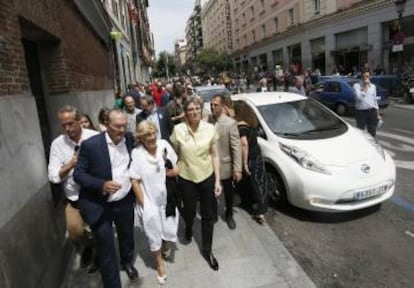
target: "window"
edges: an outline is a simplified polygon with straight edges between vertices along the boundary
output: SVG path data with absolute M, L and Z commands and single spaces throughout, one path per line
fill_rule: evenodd
M 275 33 L 278 33 L 279 31 L 278 18 L 276 17 L 275 16 L 274 21 Z
M 244 42 L 244 44 L 246 47 L 248 43 L 247 42 L 247 36 L 245 33 L 243 37 L 244 39 L 243 38 Z
M 261 2 L 261 6 L 262 10 L 265 10 L 265 7 L 264 0 L 259 1 Z
M 254 6 L 252 6 L 250 7 L 251 13 L 252 19 L 254 15 Z
M 336 92 L 341 92 L 341 90 L 340 83 L 336 82 L 328 82 L 324 84 L 324 91 L 327 92 L 333 92 L 338 93 Z
M 264 23 L 262 26 L 262 32 L 263 38 L 266 38 L 266 26 Z
M 246 22 L 246 15 L 244 11 L 242 15 L 243 21 L 245 24 Z
M 255 30 L 252 30 L 252 39 L 254 43 L 256 40 L 256 35 Z
M 239 39 L 236 39 L 236 47 L 239 48 L 240 48 L 240 43 Z
M 320 0 L 313 0 L 314 4 L 314 6 L 315 14 L 319 14 L 320 10 Z
M 239 22 L 237 17 L 235 23 L 235 28 L 238 29 L 239 27 Z
M 290 8 L 288 12 L 289 16 L 289 25 L 295 24 L 294 23 L 294 11 L 292 7 L 291 10 Z

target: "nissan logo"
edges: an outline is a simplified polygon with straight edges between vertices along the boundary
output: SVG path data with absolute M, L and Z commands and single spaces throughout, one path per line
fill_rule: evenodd
M 361 167 L 361 171 L 367 174 L 370 172 L 370 166 L 369 166 L 366 164 L 362 164 Z

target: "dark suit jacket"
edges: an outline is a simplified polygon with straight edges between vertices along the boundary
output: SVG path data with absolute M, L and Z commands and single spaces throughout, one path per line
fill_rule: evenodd
M 170 141 L 170 136 L 174 127 L 174 125 L 165 107 L 157 107 L 157 108 L 156 112 L 159 120 L 160 128 L 161 138 L 165 140 Z M 143 111 L 136 115 L 136 123 L 137 125 L 142 121 L 147 119 L 148 115 Z
M 97 223 L 104 211 L 107 199 L 107 197 L 103 192 L 103 186 L 105 181 L 112 180 L 111 166 L 109 152 L 104 132 L 88 139 L 82 143 L 77 164 L 74 171 L 74 180 L 81 186 L 79 198 L 79 207 L 83 218 L 88 225 L 92 226 Z M 131 133 L 127 133 L 125 136 L 128 152 L 130 153 L 133 147 L 134 140 Z

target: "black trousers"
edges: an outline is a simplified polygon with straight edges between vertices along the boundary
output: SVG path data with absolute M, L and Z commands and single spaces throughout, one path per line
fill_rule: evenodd
M 371 108 L 373 109 L 359 110 L 355 110 L 355 115 L 357 128 L 358 128 L 364 131 L 366 127 L 369 134 L 370 133 L 374 138 L 376 135 L 376 131 L 378 120 L 378 118 L 377 109 Z
M 98 264 L 101 274 L 103 286 L 106 288 L 122 288 L 121 284 L 115 246 L 114 236 L 112 223 L 114 223 L 117 231 L 118 240 L 121 263 L 122 266 L 133 264 L 134 250 L 134 237 L 133 233 L 134 221 L 133 198 L 132 193 L 129 193 L 125 198 L 118 201 L 108 203 L 100 220 L 92 228 L 98 247 Z
M 223 187 L 224 199 L 225 197 L 226 203 L 226 217 L 230 217 L 233 216 L 233 211 L 234 193 L 233 182 L 233 178 L 228 178 L 230 179 L 221 180 L 221 184 Z
M 211 176 L 199 183 L 195 183 L 186 179 L 179 177 L 179 181 L 182 190 L 183 210 L 183 217 L 187 228 L 193 227 L 193 221 L 196 214 L 196 209 L 197 199 L 200 198 L 201 229 L 202 241 L 202 248 L 204 252 L 211 253 L 214 227 L 214 219 L 216 214 L 215 210 L 217 206 L 217 203 L 214 192 L 215 185 L 215 178 L 213 173 Z
M 257 215 L 261 215 L 266 213 L 268 208 L 267 180 L 265 170 L 264 162 L 261 153 L 256 154 L 258 155 L 249 155 L 248 165 L 251 173 L 250 177 L 250 184 L 252 189 L 254 202 L 258 205 L 254 212 Z

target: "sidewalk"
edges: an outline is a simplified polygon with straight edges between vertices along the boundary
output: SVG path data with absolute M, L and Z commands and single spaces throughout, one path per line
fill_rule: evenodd
M 254 222 L 244 210 L 235 207 L 234 217 L 238 227 L 234 230 L 229 230 L 225 222 L 220 218 L 219 222 L 215 225 L 213 251 L 220 265 L 219 271 L 213 271 L 201 255 L 199 251 L 200 239 L 200 219 L 196 217 L 194 225 L 194 239 L 189 245 L 183 245 L 179 240 L 175 252 L 174 263 L 166 262 L 167 272 L 167 283 L 161 287 L 170 288 L 232 288 L 279 288 L 295 287 L 299 288 L 316 287 L 293 258 L 267 224 L 261 226 Z M 145 288 L 160 287 L 156 279 L 156 272 L 152 256 L 148 248 L 145 236 L 140 227 L 136 227 L 136 257 L 135 266 L 138 270 L 140 275 L 140 281 L 136 283 L 129 282 L 125 272 L 121 272 L 123 287 L 140 287 Z M 68 273 L 65 283 L 61 288 L 100 287 L 99 273 L 91 276 L 84 270 L 79 270 L 79 260 L 77 255 L 74 260 Z M 183 223 L 180 223 L 179 232 L 179 238 L 183 235 Z

